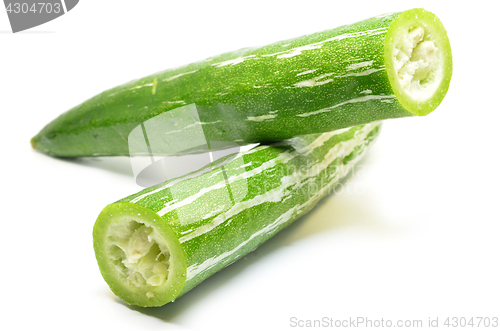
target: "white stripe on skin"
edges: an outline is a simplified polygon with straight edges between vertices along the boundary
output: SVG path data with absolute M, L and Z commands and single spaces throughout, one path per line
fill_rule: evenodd
M 309 116 L 331 111 L 336 108 L 347 104 L 360 102 L 364 102 L 369 100 L 378 99 L 395 98 L 395 95 L 369 95 L 365 96 L 351 99 L 330 107 L 307 113 L 301 114 L 296 115 L 296 116 L 301 117 L 307 117 Z
M 321 135 L 310 144 L 300 150 L 291 153 L 287 152 L 281 154 L 277 157 L 262 164 L 260 166 L 241 174 L 232 176 L 227 179 L 227 182 L 224 180 L 217 183 L 207 188 L 202 188 L 201 190 L 185 199 L 175 204 L 169 204 L 157 212 L 160 217 L 178 208 L 188 205 L 212 190 L 221 188 L 238 180 L 250 178 L 258 174 L 267 169 L 271 168 L 277 164 L 275 163 L 284 163 L 306 152 L 311 151 L 322 145 L 327 140 L 334 136 L 350 130 L 350 128 L 344 129 L 325 133 Z M 293 144 L 293 139 L 289 142 Z M 250 151 L 254 153 L 255 149 Z

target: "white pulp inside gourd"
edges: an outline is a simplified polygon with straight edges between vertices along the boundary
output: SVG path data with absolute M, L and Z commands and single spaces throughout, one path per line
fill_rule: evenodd
M 148 285 L 155 287 L 164 284 L 168 278 L 170 254 L 165 241 L 152 227 L 132 219 L 127 219 L 113 225 L 109 229 L 108 238 L 110 242 L 110 256 L 121 278 L 125 280 L 131 285 L 138 287 Z M 150 297 L 154 296 L 154 292 L 148 292 L 146 295 Z
M 394 66 L 396 70 L 399 82 L 404 91 L 413 99 L 421 101 L 425 101 L 433 95 L 438 87 L 442 77 L 442 67 L 439 55 L 439 50 L 432 39 L 421 26 L 403 30 L 395 44 L 395 49 L 393 55 Z

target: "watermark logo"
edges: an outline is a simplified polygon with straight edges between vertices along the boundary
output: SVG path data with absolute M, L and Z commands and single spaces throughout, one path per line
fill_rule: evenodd
M 129 154 L 136 183 L 142 187 L 147 187 L 182 176 L 209 165 L 213 169 L 216 165 L 223 167 L 223 165 L 218 165 L 218 160 L 225 157 L 223 164 L 230 162 L 240 150 L 240 146 L 234 142 L 212 141 L 206 137 L 203 127 L 206 123 L 201 121 L 196 104 L 190 104 L 160 114 L 142 123 L 134 128 L 128 136 Z
M 5 6 L 13 33 L 29 29 L 36 26 L 40 25 L 57 18 L 68 12 L 76 6 L 79 0 L 9 0 L 4 0 Z
M 240 177 L 245 171 L 244 158 L 236 158 L 241 147 L 234 142 L 216 141 L 210 141 L 205 133 L 203 127 L 206 123 L 201 121 L 195 104 L 190 104 L 160 114 L 142 123 L 134 128 L 128 136 L 129 153 L 132 168 L 136 182 L 140 187 L 149 187 L 170 180 L 183 179 L 197 176 L 204 172 L 212 172 L 207 181 L 207 191 L 212 191 L 224 207 L 216 212 L 223 212 L 244 199 L 248 192 L 248 185 L 246 180 L 232 180 Z M 180 221 L 186 223 L 194 219 L 202 219 L 209 216 L 203 215 L 203 208 L 196 210 L 179 206 L 176 210 Z M 169 188 L 173 201 L 183 201 L 193 194 L 182 185 L 174 185 Z M 225 167 L 231 161 L 231 167 Z

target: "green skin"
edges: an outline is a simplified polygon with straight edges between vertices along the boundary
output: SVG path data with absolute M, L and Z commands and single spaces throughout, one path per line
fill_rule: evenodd
M 379 133 L 380 124 L 373 123 L 335 132 L 304 136 L 277 144 L 261 146 L 232 158 L 220 159 L 213 169 L 209 166 L 180 178 L 151 187 L 107 206 L 98 217 L 93 232 L 95 253 L 102 275 L 114 293 L 128 303 L 141 306 L 161 306 L 179 297 L 213 274 L 252 251 L 279 231 L 310 210 L 322 197 L 331 192 L 335 187 L 363 156 L 368 147 Z M 148 225 L 157 231 L 167 244 L 170 252 L 170 268 L 166 283 L 160 286 L 134 286 L 115 267 L 118 260 L 111 257 L 114 248 L 109 229 L 123 220 L 131 218 Z M 149 298 L 146 293 L 155 293 Z
M 357 23 L 256 48 L 250 48 L 224 54 L 199 62 L 157 73 L 108 90 L 86 101 L 58 117 L 31 140 L 35 149 L 58 157 L 70 157 L 108 155 L 129 155 L 128 134 L 140 124 L 158 115 L 186 105 L 196 105 L 207 141 L 235 142 L 239 144 L 276 141 L 306 134 L 326 132 L 385 119 L 428 114 L 438 106 L 447 92 L 452 72 L 451 51 L 445 28 L 435 15 L 422 9 L 413 9 L 404 12 L 375 17 Z M 425 101 L 413 101 L 399 85 L 392 58 L 395 37 L 400 29 L 410 27 L 415 24 L 424 25 L 427 34 L 433 37 L 444 65 L 442 81 L 434 94 Z M 170 135 L 160 145 L 165 147 L 164 154 L 170 154 L 168 146 L 179 145 L 186 135 Z M 191 115 L 175 114 L 179 123 L 189 123 Z M 186 141 L 186 149 L 190 147 Z

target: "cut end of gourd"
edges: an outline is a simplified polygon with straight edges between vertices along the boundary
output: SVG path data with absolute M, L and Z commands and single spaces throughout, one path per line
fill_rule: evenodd
M 144 306 L 160 306 L 174 300 L 180 293 L 185 281 L 185 261 L 183 252 L 179 242 L 166 222 L 153 212 L 145 208 L 129 203 L 115 203 L 107 207 L 101 212 L 94 228 L 94 248 L 101 272 L 112 291 L 129 304 Z
M 167 244 L 154 228 L 136 219 L 130 218 L 126 218 L 120 222 L 115 224 L 109 228 L 107 233 L 109 256 L 118 270 L 123 282 L 127 282 L 129 286 L 141 287 L 147 285 L 154 287 L 162 286 L 166 281 L 168 276 L 170 254 Z M 151 292 L 150 296 L 154 296 L 154 292 Z
M 407 110 L 415 115 L 421 116 L 429 114 L 440 104 L 447 92 L 452 74 L 452 58 L 450 46 L 446 31 L 440 20 L 433 14 L 423 9 L 413 9 L 404 12 L 393 21 L 389 27 L 385 45 L 385 62 L 390 82 L 398 100 Z

